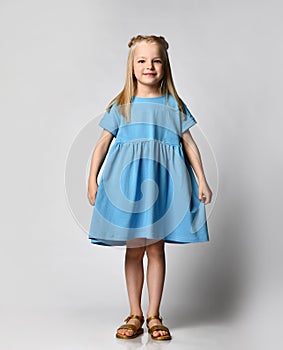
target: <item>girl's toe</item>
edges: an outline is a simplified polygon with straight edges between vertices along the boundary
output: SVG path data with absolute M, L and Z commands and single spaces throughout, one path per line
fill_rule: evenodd
M 164 336 L 168 334 L 167 333 L 166 331 L 159 330 L 161 331 L 154 331 L 153 334 L 154 337 Z
M 132 330 L 127 330 L 126 333 L 127 336 L 132 336 L 133 332 Z

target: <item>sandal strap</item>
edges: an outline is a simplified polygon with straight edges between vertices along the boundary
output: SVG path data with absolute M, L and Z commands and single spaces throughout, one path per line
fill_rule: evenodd
M 141 325 L 144 323 L 144 316 L 142 315 L 143 316 L 133 314 L 129 316 L 123 321 L 126 322 L 127 322 L 131 319 L 138 319 L 140 321 Z
M 169 334 L 167 335 L 170 335 L 169 329 L 166 326 L 160 325 L 156 325 L 154 326 L 149 329 L 149 333 L 151 334 L 155 331 L 165 331 Z
M 159 316 L 149 316 L 146 321 L 147 326 L 148 328 L 148 325 L 151 320 L 158 319 L 162 324 L 162 320 L 163 320 L 161 316 L 157 315 Z
M 121 329 L 133 330 L 134 334 L 135 332 L 136 334 L 137 328 L 135 325 L 131 324 L 125 324 L 121 326 L 117 329 L 117 331 Z

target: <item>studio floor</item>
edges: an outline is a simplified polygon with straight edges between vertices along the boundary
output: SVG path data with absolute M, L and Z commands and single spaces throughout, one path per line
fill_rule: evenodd
M 116 349 L 132 350 L 136 349 L 199 350 L 229 350 L 264 349 L 265 345 L 261 348 L 258 343 L 251 325 L 242 321 L 208 321 L 187 317 L 182 326 L 182 319 L 178 319 L 178 315 L 169 315 L 164 323 L 169 327 L 173 337 L 171 341 L 153 341 L 148 334 L 145 327 L 145 334 L 133 340 L 120 340 L 115 337 L 115 329 L 120 325 L 123 318 L 120 312 L 114 309 L 112 314 L 108 311 L 70 307 L 49 309 L 29 309 L 10 312 L 8 310 L 0 315 L 1 327 L 0 348 L 7 350 L 21 349 L 38 350 L 78 350 L 101 349 L 109 350 Z

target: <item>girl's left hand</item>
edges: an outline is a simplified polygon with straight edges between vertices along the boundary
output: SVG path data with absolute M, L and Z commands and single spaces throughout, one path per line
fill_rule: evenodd
M 199 200 L 205 204 L 207 204 L 211 202 L 212 196 L 212 192 L 209 186 L 206 181 L 201 181 L 199 184 Z

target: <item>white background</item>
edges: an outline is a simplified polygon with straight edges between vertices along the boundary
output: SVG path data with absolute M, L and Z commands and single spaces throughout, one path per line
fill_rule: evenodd
M 5 349 L 99 349 L 104 345 L 108 349 L 124 348 L 211 349 L 253 349 L 280 348 L 280 331 L 282 324 L 282 191 L 282 156 L 280 152 L 282 121 L 282 3 L 275 0 L 243 1 L 221 0 L 129 1 L 89 0 L 9 1 L 1 0 L 0 18 L 1 140 L 1 233 L 0 256 L 1 285 L 0 312 L 0 345 Z M 167 245 L 167 276 L 161 312 L 175 337 L 169 344 L 115 342 L 115 329 L 127 315 L 128 309 L 123 270 L 123 250 L 91 245 L 85 233 L 79 228 L 70 212 L 65 198 L 64 175 L 66 158 L 74 137 L 93 118 L 102 113 L 108 103 L 121 89 L 124 83 L 129 39 L 136 34 L 162 34 L 169 42 L 169 51 L 175 84 L 180 95 L 187 103 L 214 150 L 219 170 L 219 190 L 216 203 L 209 221 L 210 242 L 183 246 Z M 146 293 L 143 302 L 146 311 Z

